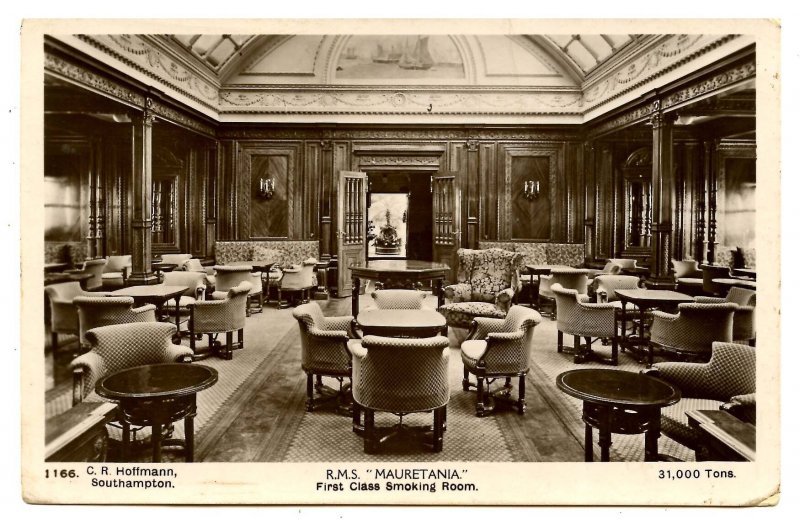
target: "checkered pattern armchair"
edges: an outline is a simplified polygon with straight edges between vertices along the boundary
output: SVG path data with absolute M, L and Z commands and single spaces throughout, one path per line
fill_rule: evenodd
M 79 323 L 79 335 L 81 346 L 89 347 L 89 342 L 86 338 L 86 334 L 90 329 L 111 325 L 139 322 L 156 322 L 156 306 L 149 304 L 134 308 L 134 298 L 128 297 L 76 296 L 72 301 L 78 313 Z
M 564 288 L 559 284 L 555 284 L 552 288 L 557 304 L 557 350 L 560 354 L 564 349 L 563 342 L 563 333 L 574 336 L 574 363 L 583 363 L 591 353 L 591 339 L 596 337 L 610 339 L 612 344 L 612 362 L 615 366 L 618 361 L 618 352 L 616 332 L 617 309 L 613 303 L 591 303 L 587 294 L 579 294 L 577 290 Z M 584 347 L 581 343 L 581 336 L 587 341 Z
M 491 382 L 501 377 L 507 379 L 503 392 L 508 398 L 510 394 L 512 377 L 519 377 L 518 399 L 515 403 L 518 413 L 523 415 L 526 409 L 525 394 L 525 380 L 529 367 L 529 360 L 534 329 L 541 321 L 542 317 L 538 312 L 522 306 L 514 305 L 510 309 L 505 319 L 477 318 L 473 320 L 472 328 L 467 340 L 461 344 L 461 355 L 464 368 L 463 389 L 467 391 L 474 386 L 477 390 L 476 415 L 480 417 L 492 412 L 492 399 L 488 390 Z M 472 384 L 469 379 L 470 374 L 475 375 L 476 383 Z M 486 380 L 486 390 L 483 389 Z
M 192 255 L 188 253 L 182 253 L 178 254 L 172 253 L 166 253 L 161 255 L 160 261 L 163 263 L 176 264 L 180 268 L 184 263 L 192 258 Z
M 214 266 L 215 274 L 215 290 L 212 294 L 212 298 L 216 300 L 220 300 L 225 298 L 229 290 L 240 285 L 241 283 L 246 282 L 250 284 L 247 302 L 246 314 L 249 316 L 251 312 L 258 312 L 262 311 L 263 305 L 262 284 L 260 272 L 253 272 L 252 266 L 230 266 L 218 265 Z M 258 306 L 254 308 L 250 307 L 251 300 L 255 300 Z
M 115 255 L 107 257 L 105 266 L 102 273 L 102 283 L 104 288 L 111 289 L 121 288 L 125 286 L 132 267 L 132 255 Z
M 295 265 L 283 269 L 283 275 L 278 286 L 278 308 L 282 307 L 283 303 L 283 296 L 287 293 L 300 293 L 300 302 L 303 303 L 310 301 L 310 293 L 313 287 L 316 286 L 316 269 L 317 259 L 310 258 L 306 260 L 300 265 Z
M 371 295 L 375 302 L 376 309 L 422 309 L 427 293 L 422 291 L 397 289 L 374 290 Z
M 448 326 L 454 327 L 469 328 L 473 319 L 477 317 L 504 318 L 511 305 L 513 297 L 520 287 L 519 274 L 523 258 L 522 254 L 495 248 L 480 250 L 459 249 L 457 253 L 459 261 L 458 276 L 458 283 L 444 288 L 444 294 L 448 303 L 440 307 L 439 311 L 446 317 Z
M 242 348 L 244 343 L 244 333 L 248 296 L 251 289 L 249 282 L 243 281 L 236 286 L 228 290 L 224 298 L 211 300 L 197 301 L 188 305 L 189 317 L 188 326 L 191 351 L 195 353 L 196 348 L 195 339 L 197 335 L 208 334 L 209 352 L 216 350 L 221 358 L 228 360 L 232 359 L 232 350 Z M 226 344 L 224 349 L 216 341 L 216 336 L 221 333 L 226 333 Z M 234 347 L 233 336 L 234 331 L 238 332 L 237 342 Z M 196 356 L 206 356 L 204 353 Z
M 354 337 L 352 329 L 354 320 L 352 316 L 341 316 L 325 317 L 317 302 L 310 302 L 295 308 L 292 313 L 299 325 L 301 346 L 301 366 L 307 377 L 307 393 L 306 410 L 311 412 L 321 403 L 335 399 L 342 400 L 342 395 L 346 390 L 344 379 L 351 380 L 352 359 L 348 347 L 348 341 Z M 322 384 L 322 376 L 334 377 L 339 383 L 339 390 L 335 392 Z M 315 398 L 315 391 L 322 394 L 322 398 Z
M 655 375 L 675 385 L 681 390 L 682 398 L 678 403 L 662 409 L 661 424 L 662 433 L 696 451 L 700 440 L 698 432 L 690 427 L 686 412 L 694 410 L 710 410 L 725 409 L 746 422 L 756 424 L 756 357 L 755 348 L 745 345 L 731 343 L 715 342 L 712 346 L 710 362 L 706 363 L 685 363 L 671 362 L 657 363 L 646 373 Z
M 78 282 L 66 282 L 45 286 L 45 292 L 49 298 L 51 311 L 50 319 L 51 341 L 51 346 L 54 352 L 58 347 L 58 334 L 79 335 L 80 329 L 78 311 L 73 303 L 73 299 L 80 296 L 102 297 L 106 294 L 102 292 L 91 292 L 83 290 Z
M 101 289 L 103 285 L 103 272 L 106 265 L 106 259 L 101 258 L 99 259 L 95 259 L 85 260 L 80 267 L 74 270 L 68 270 L 68 272 L 86 272 L 91 275 L 84 285 L 84 289 L 91 291 L 97 291 Z
M 183 286 L 187 288 L 181 297 L 178 303 L 181 315 L 188 315 L 189 305 L 204 300 L 206 291 L 205 272 L 183 271 L 174 271 L 163 274 L 163 284 L 167 286 Z M 173 315 L 176 303 L 175 299 L 170 299 L 165 304 L 164 309 L 166 314 Z
M 687 293 L 693 296 L 703 291 L 703 273 L 696 260 L 681 260 L 671 259 L 678 291 Z
M 172 344 L 172 337 L 176 332 L 176 328 L 173 324 L 154 322 L 138 322 L 140 323 L 123 324 L 100 327 L 87 331 L 86 338 L 91 347 L 90 351 L 74 359 L 70 365 L 73 375 L 73 406 L 84 400 L 98 402 L 105 401 L 94 392 L 97 381 L 110 374 L 125 369 L 148 364 L 179 362 L 191 362 L 192 353 L 188 347 Z
M 610 261 L 608 261 L 602 269 L 588 269 L 587 275 L 590 280 L 600 275 L 616 275 L 620 273 L 622 269 L 620 265 Z
M 409 413 L 434 411 L 433 436 L 433 450 L 437 452 L 442 450 L 446 407 L 450 397 L 448 375 L 449 343 L 447 337 L 441 336 L 426 338 L 391 338 L 368 335 L 362 340 L 352 340 L 350 347 L 353 357 L 353 397 L 357 405 L 353 407 L 357 415 L 360 410 L 364 410 L 364 452 L 369 453 L 377 452 L 380 439 L 376 430 L 374 418 L 375 411 L 394 413 L 402 416 Z
M 650 344 L 669 352 L 675 353 L 681 357 L 706 360 L 711 355 L 712 342 L 731 342 L 733 331 L 733 317 L 736 305 L 728 303 L 711 304 L 699 303 L 679 303 L 677 315 L 660 311 L 653 311 L 653 320 L 650 332 Z
M 206 288 L 206 294 L 214 290 L 216 282 L 214 269 L 210 266 L 203 266 L 199 258 L 191 258 L 186 261 L 180 266 L 180 270 L 185 271 L 205 273 L 204 283 Z
M 715 303 L 731 303 L 737 305 L 734 311 L 733 324 L 733 332 L 732 337 L 733 341 L 741 343 L 753 344 L 756 337 L 755 320 L 756 292 L 754 291 L 734 286 L 730 288 L 725 298 L 707 297 L 696 297 L 695 302 L 708 304 Z
M 588 270 L 579 268 L 553 268 L 550 275 L 542 275 L 540 278 L 540 283 L 538 301 L 540 311 L 542 298 L 548 300 L 556 304 L 557 309 L 556 297 L 551 288 L 557 284 L 566 289 L 575 289 L 579 294 L 584 295 L 588 293 Z

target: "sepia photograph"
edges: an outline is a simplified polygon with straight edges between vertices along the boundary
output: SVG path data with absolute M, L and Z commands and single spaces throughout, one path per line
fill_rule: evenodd
M 29 503 L 519 505 L 630 505 L 749 506 L 776 504 L 780 495 L 780 209 L 779 24 L 769 20 L 338 20 L 184 20 L 26 20 L 22 22 L 21 241 L 22 498 Z

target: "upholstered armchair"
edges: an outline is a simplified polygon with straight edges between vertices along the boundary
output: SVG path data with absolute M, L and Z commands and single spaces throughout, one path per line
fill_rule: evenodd
M 106 265 L 106 259 L 101 258 L 99 259 L 95 259 L 85 260 L 80 268 L 69 271 L 81 272 L 85 272 L 91 275 L 89 279 L 84 283 L 84 288 L 89 291 L 97 291 L 102 289 L 103 285 L 103 272 Z
M 477 317 L 504 318 L 512 303 L 512 299 L 519 288 L 519 272 L 522 262 L 522 254 L 495 248 L 480 250 L 459 249 L 457 253 L 459 261 L 458 274 L 458 283 L 444 288 L 444 293 L 447 303 L 438 309 L 447 318 L 447 325 L 453 327 L 470 328 L 472 320 Z
M 179 267 L 183 271 L 204 273 L 204 282 L 207 294 L 214 291 L 216 282 L 215 273 L 213 266 L 202 266 L 200 259 L 195 258 L 191 258 L 185 262 Z
M 725 294 L 727 287 L 713 282 L 714 279 L 725 278 L 732 278 L 729 266 L 724 266 L 705 264 L 699 266 L 702 271 L 703 285 L 703 292 L 708 295 L 717 296 L 721 296 Z
M 187 288 L 181 297 L 178 303 L 181 315 L 185 321 L 188 316 L 189 305 L 201 300 L 205 300 L 206 287 L 205 280 L 206 272 L 178 271 L 174 271 L 163 274 L 163 284 L 169 286 L 183 286 Z M 170 299 L 165 304 L 163 310 L 167 315 L 174 316 L 176 302 L 175 299 Z
M 463 389 L 467 391 L 472 387 L 477 388 L 476 415 L 482 417 L 494 411 L 494 400 L 511 401 L 512 379 L 518 376 L 519 382 L 517 400 L 512 402 L 521 416 L 526 410 L 525 391 L 525 380 L 529 367 L 529 360 L 534 329 L 541 321 L 542 317 L 538 312 L 522 306 L 514 305 L 510 309 L 505 319 L 474 318 L 469 336 L 461 345 L 461 355 L 464 368 Z M 490 384 L 499 378 L 505 378 L 505 384 L 498 392 L 490 393 Z M 470 373 L 476 377 L 476 384 L 471 383 L 469 379 Z
M 132 267 L 132 255 L 115 255 L 107 257 L 105 266 L 103 269 L 102 277 L 103 287 L 106 289 L 114 289 L 121 288 L 125 286 Z
M 192 258 L 192 255 L 188 253 L 182 253 L 178 254 L 170 253 L 166 253 L 161 255 L 160 261 L 163 263 L 176 264 L 178 268 L 182 267 L 184 263 Z
M 270 268 L 267 278 L 268 289 L 271 288 L 278 289 L 278 285 L 283 276 L 283 266 L 281 262 L 285 257 L 282 251 L 279 249 L 270 248 L 257 245 L 253 247 L 253 260 L 266 261 L 271 261 L 276 263 Z M 270 297 L 268 293 L 265 300 L 269 303 Z
M 540 282 L 538 301 L 537 305 L 540 311 L 542 310 L 542 298 L 554 304 L 557 310 L 556 297 L 552 290 L 552 286 L 558 284 L 565 289 L 575 289 L 579 294 L 584 295 L 588 293 L 588 270 L 577 268 L 553 268 L 550 275 L 541 275 Z M 550 314 L 555 317 L 555 310 Z
M 423 291 L 400 289 L 384 289 L 373 291 L 371 294 L 377 309 L 422 309 L 427 293 Z
M 90 351 L 73 359 L 70 365 L 73 375 L 73 406 L 84 400 L 98 402 L 105 401 L 94 392 L 97 381 L 110 374 L 128 368 L 149 364 L 177 362 L 191 362 L 192 353 L 188 347 L 172 344 L 172 337 L 176 332 L 176 328 L 173 324 L 154 322 L 139 322 L 135 323 L 114 325 L 95 328 L 86 332 L 85 337 L 91 347 Z
M 300 303 L 307 303 L 311 298 L 311 290 L 316 286 L 315 277 L 316 259 L 311 258 L 306 260 L 300 265 L 295 265 L 283 269 L 283 275 L 278 286 L 278 307 L 289 307 L 289 302 L 283 302 L 283 296 L 289 293 L 295 293 L 300 295 L 299 299 Z
M 147 304 L 134 309 L 134 298 L 128 297 L 76 296 L 72 301 L 78 313 L 79 323 L 79 338 L 82 346 L 88 347 L 89 343 L 85 336 L 88 331 L 95 328 L 111 325 L 140 322 L 156 322 L 156 305 Z
M 685 260 L 680 260 L 672 259 L 671 261 L 678 291 L 687 293 L 693 296 L 703 292 L 703 272 L 699 267 L 697 261 L 689 259 Z
M 351 381 L 352 361 L 347 342 L 353 337 L 353 316 L 345 316 L 325 317 L 318 303 L 310 302 L 295 308 L 292 313 L 299 325 L 301 345 L 301 366 L 307 377 L 307 391 L 306 411 L 311 412 L 322 403 L 338 399 L 340 407 L 349 403 L 348 392 L 351 386 L 344 383 L 345 379 Z M 332 377 L 340 383 L 337 391 L 324 385 L 322 381 L 323 376 Z M 322 396 L 315 399 L 315 392 Z
M 609 260 L 602 269 L 587 269 L 587 276 L 590 280 L 600 275 L 618 275 L 621 271 L 621 266 Z
M 755 348 L 745 345 L 720 342 L 713 342 L 711 350 L 711 357 L 708 363 L 665 362 L 656 364 L 647 372 L 675 385 L 681 390 L 682 398 L 678 403 L 661 409 L 661 433 L 696 451 L 698 460 L 703 460 L 700 444 L 701 440 L 698 431 L 690 426 L 686 412 L 694 410 L 725 410 L 746 422 L 756 424 L 756 357 Z
M 573 360 L 577 364 L 592 358 L 614 365 L 618 364 L 617 317 L 617 308 L 611 303 L 591 303 L 587 294 L 580 294 L 574 289 L 565 289 L 559 284 L 554 284 L 552 288 L 557 305 L 556 310 L 557 332 L 557 352 L 561 353 L 564 349 L 563 338 L 564 333 L 574 336 L 574 355 Z M 592 338 L 610 339 L 612 346 L 610 359 L 602 359 L 594 354 L 591 348 Z M 585 345 L 581 345 L 581 338 L 585 338 Z
M 79 335 L 80 326 L 79 322 L 78 311 L 73 303 L 73 299 L 80 296 L 93 297 L 103 297 L 106 293 L 85 291 L 78 282 L 66 282 L 45 286 L 45 292 L 49 298 L 51 312 L 50 319 L 51 343 L 52 351 L 56 351 L 58 347 L 58 334 L 73 335 Z
M 360 340 L 353 340 L 349 345 L 353 357 L 352 390 L 354 402 L 354 424 L 360 424 L 360 412 L 364 411 L 364 451 L 369 454 L 379 451 L 380 445 L 394 435 L 422 432 L 435 453 L 442 450 L 446 409 L 450 396 L 448 376 L 449 343 L 447 337 L 441 336 L 426 338 L 389 338 L 369 335 Z M 410 413 L 433 411 L 433 427 L 413 428 L 403 425 L 403 416 Z M 375 411 L 389 412 L 400 416 L 400 423 L 392 428 L 375 428 Z
M 680 357 L 706 360 L 710 355 L 713 342 L 731 342 L 733 333 L 733 318 L 737 305 L 730 303 L 709 304 L 705 303 L 683 303 L 678 305 L 678 313 L 674 314 L 658 311 L 653 312 L 653 320 L 650 330 L 650 350 L 652 355 L 653 348 L 658 348 L 676 354 Z
M 223 298 L 203 301 L 196 301 L 188 305 L 189 317 L 188 326 L 190 345 L 193 354 L 200 358 L 207 356 L 212 352 L 216 351 L 221 358 L 228 360 L 232 359 L 232 350 L 243 348 L 244 340 L 244 331 L 248 298 L 251 287 L 250 283 L 242 280 L 238 285 L 228 290 Z M 203 334 L 208 335 L 208 352 L 200 353 L 196 352 L 195 337 Z M 221 333 L 226 333 L 226 344 L 224 350 L 215 338 Z M 234 346 L 233 335 L 234 331 L 238 332 L 237 342 Z
M 246 312 L 247 316 L 252 312 L 261 312 L 263 308 L 262 284 L 261 277 L 259 272 L 253 272 L 252 266 L 224 266 L 219 265 L 214 266 L 215 274 L 215 290 L 212 294 L 212 298 L 216 300 L 220 300 L 225 298 L 229 290 L 244 282 L 250 283 Z M 251 308 L 250 303 L 254 298 L 257 304 L 257 308 Z
M 622 304 L 616 293 L 617 290 L 638 289 L 641 285 L 641 281 L 638 277 L 631 275 L 600 275 L 595 278 L 594 285 L 596 294 L 600 303 L 604 297 L 605 302 L 613 303 L 617 308 L 621 309 Z M 627 309 L 636 309 L 635 304 L 627 303 Z
M 744 343 L 753 345 L 756 337 L 755 310 L 756 302 L 756 292 L 751 290 L 737 287 L 731 287 L 725 298 L 709 297 L 696 297 L 695 302 L 708 304 L 715 303 L 734 303 L 736 307 L 734 311 L 732 341 L 739 343 Z

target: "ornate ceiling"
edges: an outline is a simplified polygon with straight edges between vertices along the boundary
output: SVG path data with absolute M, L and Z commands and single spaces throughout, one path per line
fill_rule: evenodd
M 580 123 L 622 104 L 667 81 L 751 44 L 754 39 L 739 35 L 488 34 L 422 35 L 386 34 L 314 34 L 286 35 L 220 34 L 86 34 L 52 36 L 156 88 L 220 121 L 426 122 L 475 122 Z

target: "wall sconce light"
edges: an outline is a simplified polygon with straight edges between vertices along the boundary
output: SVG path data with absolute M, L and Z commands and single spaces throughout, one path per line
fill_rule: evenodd
M 275 190 L 275 183 L 273 178 L 266 179 L 262 178 L 259 181 L 259 187 L 258 194 L 263 198 L 268 200 L 272 198 L 274 194 Z
M 540 191 L 540 185 L 539 181 L 528 180 L 524 182 L 523 196 L 527 199 L 531 201 L 539 197 Z

